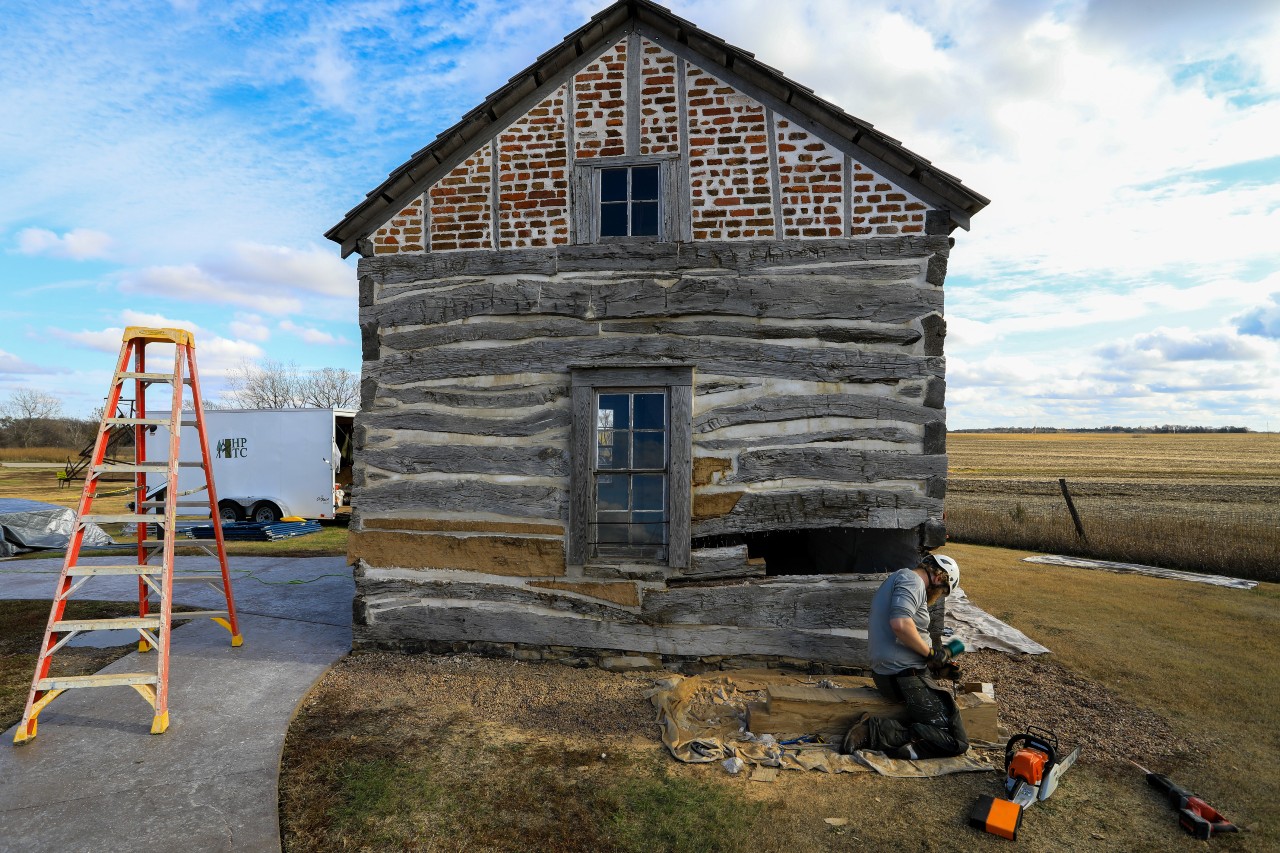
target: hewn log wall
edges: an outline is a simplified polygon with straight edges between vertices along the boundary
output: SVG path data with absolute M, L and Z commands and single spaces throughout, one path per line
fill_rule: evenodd
M 682 655 L 761 654 L 849 662 L 865 655 L 865 585 L 830 583 L 818 594 L 800 582 L 696 586 L 709 579 L 760 574 L 761 566 L 733 548 L 696 548 L 685 572 L 650 566 L 566 565 L 564 544 L 569 515 L 570 365 L 693 364 L 693 539 L 824 528 L 909 529 L 935 537 L 940 526 L 945 468 L 942 282 L 950 242 L 943 235 L 881 238 L 684 244 L 664 243 L 376 256 L 359 262 L 364 362 L 350 555 L 359 561 L 356 643 L 387 645 L 399 640 L 518 642 Z

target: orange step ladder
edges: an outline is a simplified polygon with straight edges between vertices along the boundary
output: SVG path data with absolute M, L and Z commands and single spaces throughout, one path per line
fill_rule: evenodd
M 70 689 L 129 685 L 153 708 L 152 734 L 167 731 L 170 634 L 172 620 L 208 617 L 230 631 L 232 647 L 241 643 L 224 543 L 199 386 L 193 335 L 183 329 L 132 327 L 126 329 L 77 512 L 77 523 L 67 548 L 25 710 L 13 742 L 20 745 L 36 737 L 38 715 L 55 698 Z M 73 676 L 50 675 L 55 654 L 80 632 L 131 629 L 140 634 L 139 653 L 154 649 L 154 671 Z M 94 577 L 134 576 L 138 577 L 139 616 L 108 619 L 66 619 L 67 601 Z M 215 533 L 216 552 L 192 542 L 218 558 L 220 575 L 174 575 L 174 556 L 179 508 L 207 508 Z M 86 523 L 122 523 L 136 526 L 137 564 L 89 565 L 78 562 Z M 103 474 L 132 473 L 135 484 L 124 491 L 135 493 L 132 514 L 96 514 L 91 511 Z M 172 588 L 175 581 L 206 582 L 225 595 L 224 610 L 172 613 Z M 113 430 L 132 428 L 135 452 L 133 465 L 105 461 Z M 172 373 L 147 372 L 145 350 L 148 344 L 172 345 L 175 351 Z M 147 417 L 145 391 L 154 384 L 172 385 L 171 403 L 163 417 Z M 178 461 L 182 426 L 195 426 L 202 461 L 185 463 Z M 205 485 L 178 495 L 178 466 L 196 466 L 204 472 Z M 161 427 L 169 429 L 164 459 L 151 459 L 147 452 L 147 437 Z M 134 417 L 116 417 L 123 388 L 132 381 L 136 399 Z M 163 500 L 148 500 L 147 474 L 161 474 L 167 477 Z M 205 491 L 208 500 L 181 501 L 179 496 Z M 159 526 L 160 539 L 147 538 L 151 525 Z M 184 413 L 184 388 L 190 388 L 190 408 Z

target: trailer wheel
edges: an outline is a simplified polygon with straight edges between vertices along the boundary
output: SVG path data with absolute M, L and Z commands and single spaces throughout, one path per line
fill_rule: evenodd
M 235 501 L 227 500 L 223 500 L 218 503 L 219 515 L 222 523 L 234 523 L 244 521 L 244 512 L 242 506 Z
M 250 517 L 253 522 L 262 523 L 273 523 L 279 521 L 282 517 L 282 513 L 278 506 L 269 501 L 261 501 L 253 506 L 250 512 Z

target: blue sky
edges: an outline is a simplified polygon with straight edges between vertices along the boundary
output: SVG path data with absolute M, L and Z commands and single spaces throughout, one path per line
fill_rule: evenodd
M 1280 427 L 1280 3 L 1243 0 L 1225 4 L 1165 0 L 1156 16 L 1146 2 L 981 2 L 977 0 L 672 0 L 672 10 L 747 50 L 924 155 L 993 201 L 957 239 L 947 281 L 949 416 L 952 427 L 1190 423 Z M 322 235 L 395 167 L 606 3 L 507 0 L 311 3 L 264 0 L 30 4 L 8 0 L 0 33 L 0 305 L 0 399 L 25 386 L 58 393 L 68 414 L 88 414 L 101 400 L 123 325 L 166 322 L 197 329 L 206 392 L 216 394 L 226 373 L 246 358 L 294 361 L 301 367 L 360 367 L 354 269 Z

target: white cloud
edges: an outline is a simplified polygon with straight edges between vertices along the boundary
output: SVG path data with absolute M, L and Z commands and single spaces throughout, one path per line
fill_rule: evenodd
M 1238 331 L 1243 334 L 1272 338 L 1280 341 L 1280 292 L 1275 292 L 1270 295 L 1271 304 L 1266 304 L 1252 308 L 1234 319 Z
M 150 267 L 123 275 L 121 290 L 126 293 L 183 300 L 246 306 L 271 313 L 280 314 L 302 311 L 302 302 L 294 296 L 267 295 L 249 283 L 233 280 L 222 279 L 195 264 L 177 266 Z
M 288 320 L 279 322 L 279 328 L 296 336 L 307 343 L 327 345 L 346 345 L 350 342 L 344 338 L 313 328 L 300 326 Z
M 227 252 L 205 261 L 201 266 L 217 278 L 244 286 L 276 289 L 284 288 L 336 297 L 350 298 L 356 294 L 356 278 L 352 269 L 339 258 L 335 250 L 325 247 L 311 246 L 304 250 L 252 243 L 237 243 Z
M 1089 426 L 1173 423 L 1264 427 L 1274 415 L 1274 400 L 1280 397 L 1280 379 L 1272 367 L 1280 358 L 1280 344 L 1243 337 L 1232 328 L 1200 329 L 1162 328 L 1106 342 L 1091 348 L 1052 346 L 1032 355 L 993 356 L 971 361 L 955 356 L 949 357 L 948 404 L 952 428 L 996 425 Z
M 1100 347 L 1097 353 L 1104 358 L 1121 362 L 1144 362 L 1150 360 L 1169 362 L 1198 361 L 1260 361 L 1271 355 L 1269 348 L 1240 337 L 1233 329 L 1217 329 L 1197 331 L 1185 328 L 1159 328 L 1151 332 L 1139 335 L 1129 340 Z
M 0 349 L 0 376 L 17 376 L 50 374 L 58 371 L 28 362 L 13 354 Z
M 123 327 L 110 327 L 105 329 L 73 331 L 54 328 L 50 329 L 50 334 L 86 349 L 110 353 L 118 353 L 122 344 Z
M 255 314 L 237 314 L 235 319 L 230 322 L 228 326 L 232 333 L 240 338 L 261 343 L 268 341 L 272 333 L 261 317 Z
M 22 254 L 44 256 L 75 260 L 87 260 L 108 258 L 113 244 L 112 238 L 105 233 L 91 229 L 77 228 L 60 235 L 50 230 L 39 228 L 27 228 L 19 232 L 17 251 Z
M 333 252 L 312 246 L 304 250 L 250 243 L 238 243 L 197 263 L 148 267 L 123 273 L 120 287 L 124 292 L 206 303 L 241 306 L 270 314 L 321 314 L 350 313 L 357 286 L 354 271 Z
M 49 331 L 55 336 L 84 348 L 102 352 L 119 353 L 125 327 L 138 326 L 184 329 L 192 333 L 195 339 L 198 369 L 202 378 L 224 376 L 244 361 L 261 359 L 266 352 L 252 341 L 222 337 L 204 329 L 198 324 L 183 318 L 176 318 L 160 314 L 124 309 L 118 315 L 122 325 L 94 330 L 68 331 L 54 328 Z M 148 348 L 148 364 L 159 358 L 159 363 L 172 359 L 172 349 L 164 345 L 153 345 Z

